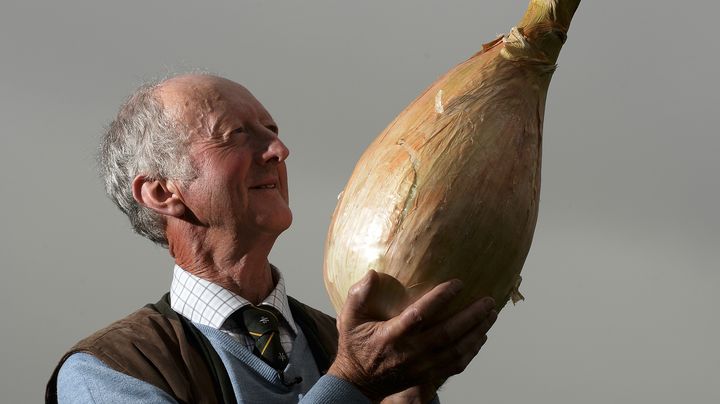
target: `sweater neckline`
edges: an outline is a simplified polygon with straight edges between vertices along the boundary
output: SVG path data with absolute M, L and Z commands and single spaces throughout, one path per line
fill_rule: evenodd
M 294 348 L 289 354 L 288 359 L 288 364 L 283 373 L 278 371 L 258 357 L 244 345 L 225 332 L 213 328 L 202 324 L 194 324 L 210 341 L 213 345 L 217 343 L 222 348 L 242 362 L 249 365 L 250 368 L 269 382 L 285 387 L 289 390 L 292 389 L 284 384 L 283 379 L 293 378 L 300 375 L 293 374 L 301 367 L 296 364 L 297 358 L 307 355 L 313 357 L 304 334 L 298 327 L 297 335 L 293 344 Z

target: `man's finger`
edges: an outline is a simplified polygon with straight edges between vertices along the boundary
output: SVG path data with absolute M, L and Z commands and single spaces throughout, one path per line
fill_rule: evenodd
M 467 334 L 472 331 L 482 334 L 486 333 L 497 318 L 497 312 L 494 310 L 495 304 L 494 298 L 486 297 L 474 302 L 444 322 L 436 325 L 427 330 L 423 338 L 430 343 L 439 346 L 453 343 Z
M 434 379 L 446 378 L 462 372 L 477 354 L 487 340 L 486 332 L 492 322 L 488 325 L 488 321 L 483 321 L 481 324 L 468 332 L 458 340 L 440 347 L 439 349 L 435 350 L 435 354 L 428 356 L 427 369 L 432 374 Z
M 391 320 L 388 328 L 391 334 L 398 336 L 406 333 L 410 330 L 418 327 L 423 324 L 431 324 L 435 322 L 436 315 L 459 293 L 462 288 L 462 283 L 459 279 L 454 279 L 443 283 L 435 287 L 409 306 L 401 313 L 396 317 Z
M 344 304 L 341 317 L 345 321 L 349 321 L 354 325 L 358 320 L 362 320 L 368 310 L 369 297 L 371 294 L 374 286 L 378 280 L 378 274 L 373 270 L 369 270 L 361 280 L 354 284 L 348 292 L 347 298 Z

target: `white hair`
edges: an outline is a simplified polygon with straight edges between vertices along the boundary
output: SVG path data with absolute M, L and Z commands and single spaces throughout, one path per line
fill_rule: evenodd
M 110 198 L 129 218 L 133 229 L 139 234 L 166 248 L 168 244 L 165 232 L 165 220 L 163 216 L 139 204 L 133 197 L 132 182 L 136 176 L 143 175 L 151 180 L 172 179 L 187 182 L 196 176 L 189 155 L 189 135 L 187 131 L 167 115 L 160 100 L 155 96 L 156 83 L 142 85 L 124 102 L 115 118 L 102 138 L 98 160 L 100 175 L 104 180 L 106 192 Z

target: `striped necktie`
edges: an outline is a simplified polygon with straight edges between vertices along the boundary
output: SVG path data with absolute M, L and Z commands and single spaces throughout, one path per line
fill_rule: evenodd
M 255 348 L 254 353 L 271 366 L 277 370 L 284 370 L 288 363 L 288 359 L 287 355 L 282 347 L 279 334 L 279 321 L 280 315 L 275 309 L 266 306 L 258 307 L 248 305 L 241 309 L 242 322 L 251 338 L 255 341 Z

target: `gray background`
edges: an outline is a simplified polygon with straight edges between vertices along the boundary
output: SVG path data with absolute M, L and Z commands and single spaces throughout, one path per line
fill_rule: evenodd
M 2 343 L 0 347 L 1 402 L 40 402 L 45 381 L 62 352 L 82 337 L 161 295 L 168 287 L 172 264 L 165 251 L 131 233 L 127 221 L 104 196 L 94 170 L 94 155 L 100 132 L 135 85 L 170 72 L 202 67 L 246 84 L 273 114 L 291 151 L 289 164 L 294 225 L 277 243 L 271 259 L 285 272 L 291 294 L 331 313 L 321 279 L 323 241 L 337 197 L 362 150 L 405 105 L 441 74 L 511 27 L 525 10 L 526 0 L 442 1 L 335 1 L 269 2 L 237 0 L 219 3 L 57 1 L 3 1 L 0 11 L 0 185 L 1 189 L 0 230 Z M 441 394 L 445 402 L 521 403 L 720 403 L 720 327 L 717 314 L 720 273 L 715 255 L 720 243 L 718 160 L 718 79 L 717 2 L 638 0 L 585 1 L 576 16 L 550 90 L 546 113 L 541 211 L 534 242 L 524 270 L 522 290 L 528 300 L 504 311 L 490 335 L 489 342 L 465 373 L 452 379 Z

